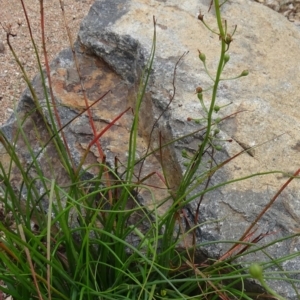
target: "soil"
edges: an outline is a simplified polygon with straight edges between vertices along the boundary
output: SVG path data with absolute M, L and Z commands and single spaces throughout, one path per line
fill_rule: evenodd
M 0 0 L 0 126 L 6 121 L 13 111 L 21 94 L 26 87 L 22 74 L 13 57 L 6 41 L 6 32 L 11 26 L 11 31 L 15 36 L 10 38 L 11 44 L 19 59 L 23 65 L 30 79 L 32 79 L 38 72 L 37 59 L 30 38 L 27 24 L 20 0 Z M 44 0 L 44 7 L 46 44 L 49 62 L 62 50 L 70 45 L 65 27 L 60 1 L 54 0 Z M 87 14 L 94 0 L 61 0 L 64 4 L 64 8 L 67 26 L 70 28 L 72 40 L 75 41 L 80 24 L 82 20 Z M 40 1 L 36 0 L 23 0 L 28 16 L 35 41 L 37 45 L 42 65 L 44 67 L 44 55 L 42 49 L 40 23 Z

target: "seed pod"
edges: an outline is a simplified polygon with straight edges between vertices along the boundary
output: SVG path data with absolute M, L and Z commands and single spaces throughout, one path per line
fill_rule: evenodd
M 228 45 L 233 41 L 232 36 L 229 34 L 227 34 L 225 38 L 225 43 Z
M 202 87 L 200 87 L 200 86 L 196 88 L 196 93 L 202 93 L 203 90 Z
M 202 13 L 200 11 L 198 15 L 198 20 L 203 21 L 204 19 L 204 15 L 200 14 Z
M 248 70 L 244 70 L 241 74 L 240 76 L 246 76 L 250 73 L 249 72 Z

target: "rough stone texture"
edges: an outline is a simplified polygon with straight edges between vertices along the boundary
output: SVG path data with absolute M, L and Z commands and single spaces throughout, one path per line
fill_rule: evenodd
M 294 22 L 299 26 L 300 24 L 300 1 L 298 0 L 252 0 L 262 4 L 263 4 L 272 9 L 284 15 L 289 21 Z
M 211 82 L 198 58 L 198 48 L 206 55 L 209 69 L 215 72 L 219 54 L 219 42 L 217 37 L 209 32 L 197 19 L 199 9 L 204 13 L 206 22 L 216 28 L 214 13 L 206 13 L 211 0 L 201 1 L 191 0 L 187 1 L 121 0 L 101 0 L 95 2 L 81 27 L 76 50 L 87 97 L 90 104 L 110 89 L 112 91 L 93 107 L 93 117 L 99 131 L 126 108 L 134 106 L 140 76 L 151 48 L 153 33 L 153 14 L 157 19 L 157 45 L 155 61 L 149 86 L 141 111 L 141 121 L 138 154 L 142 157 L 147 147 L 155 120 L 168 105 L 174 93 L 173 78 L 175 65 L 184 52 L 189 51 L 179 64 L 176 71 L 176 94 L 170 106 L 156 126 L 151 137 L 151 148 L 157 148 L 159 131 L 164 142 L 192 133 L 196 133 L 178 141 L 174 147 L 169 147 L 164 154 L 164 164 L 171 189 L 176 190 L 185 170 L 181 153 L 183 149 L 194 152 L 201 141 L 202 126 L 186 120 L 190 118 L 201 118 L 203 112 L 195 94 L 195 88 L 200 85 L 204 88 L 210 87 Z M 300 158 L 299 119 L 300 121 L 299 98 L 296 92 L 300 89 L 298 58 L 300 54 L 300 32 L 281 15 L 252 1 L 233 0 L 227 2 L 222 9 L 223 17 L 227 19 L 229 31 L 237 24 L 238 28 L 229 52 L 231 59 L 225 69 L 224 78 L 238 75 L 245 69 L 250 70 L 250 75 L 239 80 L 221 82 L 218 96 L 218 105 L 232 104 L 220 111 L 221 116 L 239 112 L 222 123 L 219 138 L 225 140 L 222 144 L 223 150 L 215 155 L 218 164 L 250 146 L 256 146 L 252 151 L 243 153 L 214 174 L 209 184 L 214 185 L 255 173 L 278 170 L 293 174 L 299 166 Z M 209 241 L 238 239 L 288 177 L 278 173 L 236 182 L 206 194 L 201 203 L 198 222 L 203 224 L 199 229 L 197 238 L 199 243 Z M 294 180 L 260 221 L 255 234 L 271 232 L 259 244 L 264 244 L 296 232 L 300 225 L 299 181 Z M 52 64 L 53 86 L 56 99 L 61 106 L 60 113 L 63 122 L 67 123 L 85 107 L 80 84 L 70 49 L 62 52 Z M 116 155 L 122 163 L 126 161 L 132 114 L 128 112 L 101 139 L 108 163 L 112 166 Z M 65 131 L 73 156 L 78 163 L 92 137 L 86 112 L 67 127 Z M 283 241 L 267 249 L 268 253 L 275 258 L 300 251 L 300 237 L 295 237 L 291 240 Z M 161 172 L 159 153 L 148 158 L 143 167 L 141 178 L 154 171 Z M 270 284 L 287 299 L 297 299 L 297 294 L 285 280 Z M 218 259 L 231 245 L 217 243 L 203 249 L 210 256 Z M 158 202 L 168 195 L 164 185 L 155 177 L 150 177 L 146 184 L 158 186 L 163 189 L 153 189 Z M 23 95 L 19 107 L 19 112 L 34 107 L 28 92 Z M 13 117 L 2 129 L 10 139 L 15 134 L 15 121 Z M 294 271 L 300 269 L 300 258 L 281 265 L 284 270 Z M 187 214 L 192 221 L 199 201 L 199 196 L 187 206 Z M 258 252 L 240 259 L 243 264 L 250 260 L 266 260 L 265 256 Z M 101 161 L 93 148 L 86 161 L 86 165 Z M 33 121 L 43 130 L 36 115 L 23 126 L 29 132 Z M 18 148 L 26 161 L 24 146 L 19 140 Z M 149 198 L 146 194 L 140 194 L 142 201 L 150 206 Z M 54 155 L 49 152 L 50 165 L 57 166 Z M 65 176 L 53 167 L 56 175 L 63 181 Z M 45 101 L 41 89 L 38 93 L 41 103 Z M 204 186 L 199 185 L 193 194 L 199 193 Z M 210 100 L 208 91 L 205 95 L 206 104 Z M 35 140 L 32 130 L 32 145 Z M 45 163 L 44 172 L 49 172 Z M 34 86 L 38 86 L 37 78 Z

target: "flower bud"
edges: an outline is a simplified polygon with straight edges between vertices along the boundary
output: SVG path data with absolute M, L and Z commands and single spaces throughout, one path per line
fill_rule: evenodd
M 201 53 L 199 50 L 199 58 L 204 64 L 206 60 L 206 57 L 204 53 Z
M 219 130 L 218 128 L 214 130 L 214 136 L 215 136 L 220 132 L 220 128 Z
M 246 76 L 250 73 L 249 72 L 248 70 L 244 70 L 244 72 L 243 70 L 240 76 Z
M 197 96 L 200 101 L 204 100 L 203 99 L 203 94 L 202 93 L 198 93 Z
M 215 120 L 215 124 L 216 124 L 220 123 L 221 119 L 222 118 L 216 118 Z
M 254 263 L 250 266 L 249 271 L 250 275 L 255 279 L 259 279 L 257 280 L 263 279 L 263 270 L 262 268 L 259 264 L 255 263 Z
M 214 111 L 217 113 L 220 109 L 221 107 L 217 105 L 214 106 Z
M 189 167 L 190 163 L 191 162 L 185 162 L 182 164 L 186 167 Z
M 226 64 L 230 59 L 230 55 L 229 54 L 225 54 L 224 57 L 224 63 Z

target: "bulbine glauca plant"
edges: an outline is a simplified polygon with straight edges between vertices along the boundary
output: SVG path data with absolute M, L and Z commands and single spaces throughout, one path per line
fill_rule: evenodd
M 198 123 L 204 124 L 205 128 L 205 132 L 203 135 L 203 139 L 196 154 L 191 158 L 188 157 L 185 150 L 182 155 L 190 160 L 190 162 L 186 164 L 188 168 L 183 180 L 183 184 L 179 190 L 179 194 L 183 195 L 187 186 L 188 186 L 193 182 L 195 173 L 198 169 L 203 160 L 203 156 L 207 151 L 209 147 L 216 150 L 221 150 L 222 146 L 218 142 L 217 136 L 220 130 L 219 125 L 222 120 L 219 116 L 215 117 L 223 107 L 228 105 L 220 106 L 216 103 L 217 99 L 218 88 L 221 81 L 232 80 L 245 76 L 249 74 L 248 70 L 243 70 L 239 75 L 229 78 L 222 78 L 222 73 L 227 64 L 230 60 L 229 50 L 230 46 L 233 41 L 233 37 L 237 28 L 236 24 L 230 33 L 226 19 L 223 21 L 221 17 L 221 6 L 225 4 L 227 0 L 220 4 L 218 0 L 211 2 L 210 10 L 212 8 L 212 4 L 214 4 L 218 28 L 218 31 L 213 30 L 205 21 L 204 15 L 199 11 L 198 19 L 207 29 L 218 37 L 221 45 L 220 50 L 220 55 L 218 65 L 215 76 L 213 76 L 207 65 L 206 56 L 202 50 L 198 50 L 199 54 L 199 59 L 203 65 L 205 71 L 211 80 L 212 81 L 212 85 L 206 88 L 199 86 L 195 89 L 199 103 L 200 102 L 204 116 L 200 119 L 195 119 L 189 118 L 189 120 Z M 205 103 L 204 99 L 206 91 L 212 91 L 208 107 Z

